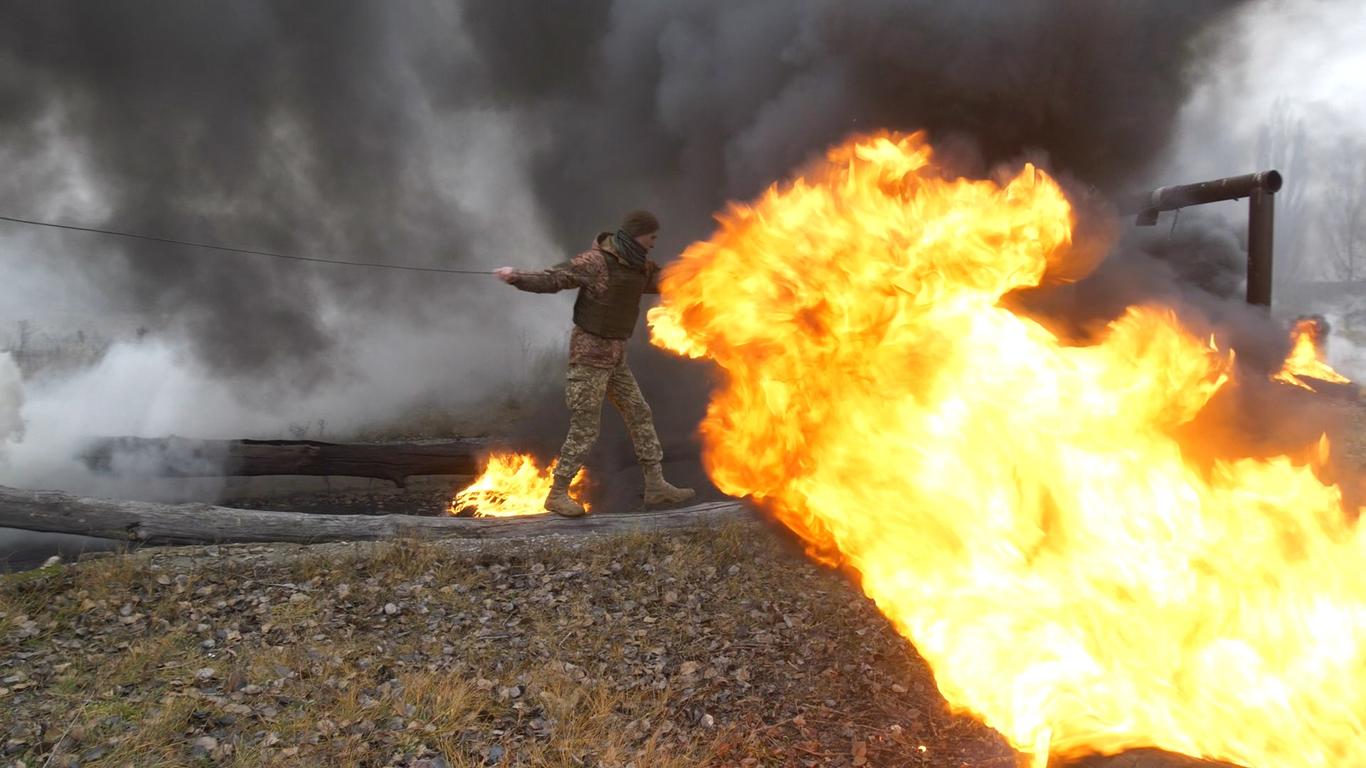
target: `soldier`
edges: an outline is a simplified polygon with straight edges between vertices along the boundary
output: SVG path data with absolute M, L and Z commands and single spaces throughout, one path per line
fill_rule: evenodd
M 584 515 L 584 508 L 567 495 L 569 484 L 597 439 L 604 396 L 611 400 L 623 417 L 645 477 L 644 501 L 648 507 L 675 504 L 694 497 L 694 489 L 674 487 L 664 479 L 661 468 L 662 448 L 653 423 L 651 410 L 626 362 L 626 345 L 637 323 L 641 296 L 645 293 L 658 293 L 659 266 L 645 257 L 657 241 L 659 225 L 655 215 L 641 209 L 628 214 L 615 233 L 600 233 L 589 248 L 569 261 L 543 271 L 523 271 L 505 266 L 494 271 L 498 278 L 520 290 L 542 293 L 579 289 L 574 308 L 565 399 L 571 412 L 568 434 L 555 466 L 553 486 L 545 502 L 545 509 L 568 518 Z

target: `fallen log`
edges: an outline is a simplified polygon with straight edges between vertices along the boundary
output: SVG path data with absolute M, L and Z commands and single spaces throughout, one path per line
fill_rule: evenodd
M 1079 761 L 1065 764 L 1065 768 L 1239 768 L 1231 764 L 1191 757 L 1153 749 L 1134 749 L 1110 756 L 1092 756 Z
M 298 475 L 367 477 L 388 480 L 403 488 L 408 477 L 420 475 L 470 475 L 479 473 L 481 459 L 490 446 L 484 439 L 468 438 L 426 443 L 336 443 L 300 440 L 199 440 L 175 437 L 161 438 L 117 437 L 97 439 L 79 455 L 87 467 L 97 473 L 132 473 L 171 477 Z
M 1336 382 L 1320 379 L 1305 375 L 1297 377 L 1315 394 L 1320 397 L 1355 403 L 1362 399 L 1362 389 L 1356 382 Z
M 375 540 L 402 537 L 429 538 L 455 537 L 484 539 L 674 529 L 749 517 L 748 507 L 737 501 L 713 502 L 665 511 L 623 514 L 597 514 L 575 519 L 544 515 L 499 518 L 433 517 L 403 515 L 338 515 L 238 509 L 204 504 L 164 504 L 79 497 L 56 491 L 23 490 L 0 486 L 0 527 L 74 534 L 154 545 L 269 542 L 315 543 L 329 541 Z

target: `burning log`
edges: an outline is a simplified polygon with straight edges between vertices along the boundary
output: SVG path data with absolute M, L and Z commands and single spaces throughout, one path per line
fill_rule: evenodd
M 1325 399 L 1352 402 L 1356 402 L 1362 399 L 1362 390 L 1354 381 L 1340 382 L 1301 375 L 1297 378 L 1302 382 L 1300 386 L 1315 396 Z
M 1355 401 L 1360 399 L 1360 390 L 1350 379 L 1334 370 L 1326 361 L 1326 346 L 1329 327 L 1327 320 L 1317 314 L 1299 317 L 1290 331 L 1291 349 L 1281 370 L 1272 376 L 1274 380 L 1312 392 L 1334 398 Z
M 1152 749 L 1135 749 L 1111 756 L 1086 758 L 1078 762 L 1068 764 L 1066 768 L 1238 768 L 1230 764 L 1190 757 Z
M 408 536 L 420 538 L 503 538 L 672 529 L 747 517 L 746 506 L 736 501 L 706 503 L 678 509 L 649 513 L 594 515 L 570 520 L 549 515 L 500 518 L 436 517 L 401 515 L 334 515 L 238 509 L 204 504 L 166 504 L 86 498 L 55 491 L 22 490 L 0 486 L 0 527 L 84 535 L 153 545 L 266 542 L 316 543 L 330 541 L 375 540 Z
M 163 438 L 116 437 L 97 440 L 80 457 L 90 470 L 103 473 L 130 471 L 170 477 L 295 475 L 367 477 L 388 480 L 402 488 L 410 475 L 471 475 L 479 472 L 480 457 L 487 447 L 482 439 L 468 438 L 428 443 L 373 444 L 346 444 L 299 440 L 198 440 L 175 437 Z

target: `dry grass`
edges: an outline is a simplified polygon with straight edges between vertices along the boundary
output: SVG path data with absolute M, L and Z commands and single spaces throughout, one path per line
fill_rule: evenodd
M 411 540 L 304 555 L 273 565 L 246 562 L 227 549 L 182 568 L 169 556 L 145 553 L 4 579 L 0 590 L 0 677 L 25 676 L 3 688 L 5 759 L 34 764 L 126 765 L 557 766 L 840 765 L 1005 766 L 1014 760 L 997 735 L 974 721 L 948 713 L 922 661 L 842 576 L 810 565 L 794 547 L 753 524 L 741 522 L 714 530 L 666 534 L 638 533 L 590 541 L 487 544 L 475 551 Z

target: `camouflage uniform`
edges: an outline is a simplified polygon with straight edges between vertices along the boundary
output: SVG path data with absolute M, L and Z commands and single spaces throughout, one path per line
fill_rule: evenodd
M 638 461 L 643 464 L 660 462 L 664 454 L 653 423 L 652 412 L 625 360 L 612 369 L 583 365 L 570 365 L 567 372 L 566 402 L 570 411 L 569 431 L 559 456 L 555 471 L 558 475 L 573 478 L 598 438 L 602 403 L 605 395 L 620 412 L 628 430 Z
M 623 416 L 639 462 L 644 465 L 657 464 L 662 460 L 662 448 L 653 423 L 652 412 L 626 362 L 626 339 L 608 338 L 594 334 L 576 325 L 571 333 L 566 392 L 566 402 L 570 411 L 569 431 L 555 469 L 556 476 L 562 479 L 573 478 L 598 438 L 603 398 L 608 398 Z M 517 288 L 532 292 L 549 293 L 576 288 L 597 297 L 608 290 L 608 258 L 617 259 L 609 236 L 599 235 L 591 247 L 564 264 L 539 272 L 517 271 L 509 282 Z M 658 293 L 658 265 L 647 260 L 645 293 Z

